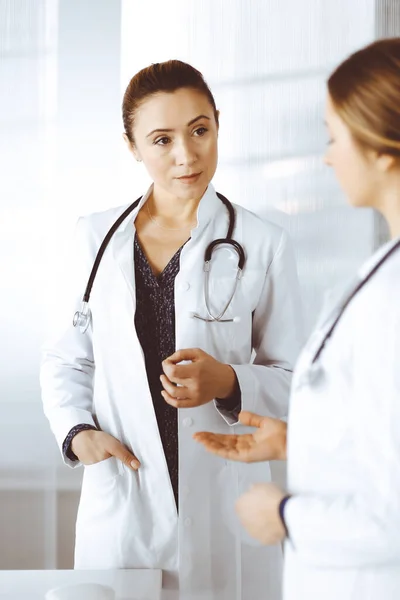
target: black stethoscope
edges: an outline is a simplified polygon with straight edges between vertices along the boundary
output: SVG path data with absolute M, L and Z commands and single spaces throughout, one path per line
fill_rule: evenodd
M 400 249 L 400 240 L 398 240 L 384 255 L 367 275 L 366 277 L 360 280 L 346 299 L 337 309 L 337 314 L 329 328 L 313 351 L 311 355 L 313 357 L 308 368 L 301 378 L 300 384 L 305 383 L 313 384 L 317 382 L 322 378 L 323 370 L 319 359 L 328 341 L 331 337 L 349 304 L 353 299 L 375 274 L 394 252 Z
M 226 238 L 222 238 L 212 241 L 205 250 L 203 271 L 205 275 L 204 298 L 208 317 L 203 317 L 196 313 L 192 313 L 191 317 L 207 322 L 235 322 L 240 319 L 236 317 L 229 319 L 223 318 L 232 301 L 236 291 L 238 283 L 242 275 L 246 259 L 243 247 L 236 241 L 232 237 L 236 222 L 236 217 L 234 208 L 228 199 L 221 194 L 217 192 L 217 195 L 227 209 L 229 214 L 229 224 Z M 209 303 L 209 284 L 210 266 L 213 253 L 215 249 L 222 245 L 230 245 L 234 250 L 237 255 L 238 263 L 234 286 L 228 301 L 222 311 L 216 316 L 212 314 Z M 127 217 L 138 205 L 142 197 L 140 197 L 125 210 L 115 222 L 106 235 L 99 249 L 94 262 L 88 281 L 82 301 L 81 309 L 74 314 L 73 323 L 73 327 L 78 327 L 81 333 L 85 333 L 90 325 L 91 319 L 91 312 L 89 306 L 89 301 L 92 288 L 99 266 L 105 251 L 113 235 L 122 223 Z

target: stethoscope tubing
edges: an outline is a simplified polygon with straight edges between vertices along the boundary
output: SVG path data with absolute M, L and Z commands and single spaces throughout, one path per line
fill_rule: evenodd
M 232 237 L 236 222 L 236 217 L 234 208 L 230 201 L 224 196 L 217 192 L 217 195 L 228 210 L 229 218 L 229 224 L 226 238 L 222 238 L 215 240 L 208 245 L 205 251 L 204 258 L 205 286 L 205 301 L 207 312 L 210 318 L 204 318 L 196 313 L 192 316 L 207 322 L 213 321 L 226 322 L 231 322 L 235 319 L 222 319 L 231 303 L 236 292 L 238 282 L 241 277 L 244 267 L 246 259 L 245 253 L 243 247 L 235 240 Z M 238 257 L 238 269 L 233 290 L 229 300 L 219 315 L 215 316 L 211 312 L 208 295 L 209 291 L 209 272 L 212 255 L 215 249 L 223 244 L 232 246 Z M 129 205 L 113 224 L 104 238 L 96 255 L 94 263 L 90 273 L 83 297 L 81 310 L 74 313 L 73 326 L 79 326 L 83 334 L 87 329 L 90 321 L 91 315 L 90 309 L 88 305 L 93 285 L 102 259 L 105 251 L 112 237 L 123 222 L 138 205 L 142 196 Z

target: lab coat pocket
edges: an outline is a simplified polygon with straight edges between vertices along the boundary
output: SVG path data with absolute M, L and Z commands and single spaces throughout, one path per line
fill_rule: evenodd
M 226 362 L 237 362 L 240 355 L 245 356 L 251 353 L 252 314 L 255 291 L 248 281 L 239 280 L 235 293 L 232 297 L 235 286 L 235 274 L 231 273 L 227 276 L 221 276 L 217 279 L 213 279 L 209 294 L 209 304 L 211 313 L 215 317 L 220 315 L 226 309 L 220 321 L 216 321 L 207 323 L 208 334 L 212 345 L 217 351 L 217 358 Z
M 237 328 L 237 323 L 232 321 L 237 315 L 233 309 L 233 301 L 226 307 L 233 292 L 234 282 L 231 277 L 222 277 L 219 279 L 213 279 L 210 283 L 208 299 L 209 310 L 214 318 L 220 316 L 222 312 L 226 309 L 220 320 L 210 321 L 204 324 L 205 331 L 208 339 L 208 346 L 214 349 L 214 353 L 219 360 L 225 360 L 225 352 L 233 347 L 235 343 L 235 335 Z M 209 317 L 208 313 L 203 300 L 197 312 L 205 317 Z
M 265 464 L 265 470 L 260 475 L 260 466 L 256 463 L 244 464 L 227 462 L 220 472 L 216 482 L 220 491 L 219 495 L 223 521 L 227 529 L 234 537 L 247 545 L 259 547 L 261 543 L 251 537 L 241 525 L 236 512 L 236 501 L 251 488 L 254 483 L 268 483 L 271 481 L 269 464 Z
M 232 307 L 236 300 L 236 295 L 237 291 L 233 294 L 235 287 L 235 278 L 233 274 L 232 276 L 221 276 L 217 279 L 210 280 L 209 289 L 209 294 L 208 301 L 211 313 L 215 317 L 219 316 L 223 311 L 226 308 L 223 318 L 233 318 Z
M 94 464 L 85 466 L 85 473 L 84 475 L 86 484 L 96 484 L 101 483 L 114 478 L 122 473 L 122 465 L 120 461 L 113 456 Z
M 102 521 L 104 527 L 107 519 L 111 518 L 116 508 L 116 498 L 118 497 L 119 483 L 121 481 L 122 463 L 113 456 L 98 463 L 84 467 L 84 472 L 77 523 L 82 525 L 92 523 L 97 524 Z

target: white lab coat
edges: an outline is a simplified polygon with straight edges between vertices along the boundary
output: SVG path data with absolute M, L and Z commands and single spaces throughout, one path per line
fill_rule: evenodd
M 286 504 L 285 515 L 291 540 L 286 543 L 284 578 L 284 600 L 397 600 L 400 596 L 400 252 L 398 248 L 350 302 L 320 357 L 321 376 L 313 382 L 308 381 L 307 374 L 313 352 L 332 323 L 342 300 L 348 297 L 353 285 L 340 299 L 330 298 L 313 335 L 302 353 L 295 371 L 290 407 L 288 437 L 288 487 L 294 497 Z M 365 279 L 380 257 L 391 248 L 392 241 L 365 264 L 358 275 Z
M 281 548 L 261 548 L 242 531 L 234 512 L 235 499 L 255 481 L 270 481 L 269 464 L 245 465 L 230 463 L 207 453 L 191 436 L 201 429 L 230 434 L 236 420 L 213 402 L 197 408 L 179 410 L 179 520 L 147 380 L 143 353 L 134 329 L 135 293 L 133 258 L 134 218 L 150 193 L 151 187 L 137 209 L 127 218 L 114 235 L 100 265 L 90 300 L 94 324 L 84 336 L 72 326 L 72 315 L 79 306 L 96 253 L 108 229 L 125 208 L 113 209 L 81 219 L 78 228 L 79 241 L 75 267 L 83 266 L 81 275 L 75 277 L 72 302 L 65 314 L 60 314 L 60 335 L 44 349 L 41 380 L 45 412 L 60 447 L 71 427 L 79 423 L 94 423 L 94 415 L 101 429 L 120 439 L 138 458 L 142 465 L 137 474 L 113 458 L 85 468 L 77 522 L 75 564 L 76 568 L 160 568 L 164 570 L 166 585 L 176 586 L 176 573 L 179 569 L 180 598 L 215 600 L 279 600 L 281 585 Z M 193 310 L 205 316 L 203 263 L 205 247 L 213 240 L 227 236 L 228 212 L 210 184 L 199 205 L 198 224 L 181 253 L 180 270 L 175 282 L 176 349 L 199 347 L 221 361 L 233 365 L 241 388 L 243 409 L 277 417 L 286 416 L 293 365 L 301 345 L 300 303 L 295 265 L 286 233 L 237 205 L 237 222 L 233 237 L 243 245 L 247 256 L 245 271 L 226 316 L 240 317 L 240 323 L 206 323 L 191 316 Z M 231 292 L 237 263 L 236 256 L 230 248 L 223 248 L 214 254 L 211 271 L 210 300 L 215 314 L 223 307 Z M 253 347 L 256 352 L 255 363 L 250 365 Z

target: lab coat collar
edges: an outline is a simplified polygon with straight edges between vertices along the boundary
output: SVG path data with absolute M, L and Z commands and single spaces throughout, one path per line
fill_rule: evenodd
M 362 266 L 359 270 L 358 274 L 360 279 L 365 280 L 377 264 L 385 255 L 389 253 L 392 248 L 400 242 L 400 236 L 386 243 L 375 252 Z
M 113 253 L 114 257 L 120 268 L 133 297 L 135 296 L 134 285 L 134 270 L 132 267 L 134 259 L 133 246 L 132 239 L 134 231 L 134 222 L 138 213 L 149 197 L 153 188 L 152 184 L 144 196 L 141 199 L 138 205 L 123 222 L 114 235 L 112 241 Z M 217 195 L 212 185 L 210 184 L 200 201 L 197 214 L 198 222 L 197 227 L 191 231 L 191 238 L 196 237 L 207 225 L 211 220 L 218 209 L 222 204 Z
M 361 283 L 367 279 L 374 268 L 383 257 L 388 254 L 392 247 L 400 241 L 400 236 L 394 240 L 389 241 L 380 248 L 370 257 L 365 261 L 355 276 L 354 276 L 345 283 L 339 284 L 327 292 L 326 296 L 325 305 L 320 316 L 318 327 L 321 330 L 328 329 L 336 318 L 343 307 Z
M 192 231 L 192 237 L 196 237 L 212 219 L 221 204 L 221 203 L 211 182 L 200 200 L 197 212 L 197 226 Z M 151 184 L 146 193 L 142 196 L 138 205 L 124 221 L 119 228 L 119 232 L 131 229 L 138 213 L 151 195 L 153 188 L 153 184 Z
M 199 204 L 197 214 L 197 226 L 192 232 L 192 237 L 196 237 L 209 223 L 215 215 L 218 209 L 222 206 L 222 202 L 218 197 L 214 188 L 212 184 L 210 183 L 203 196 Z

